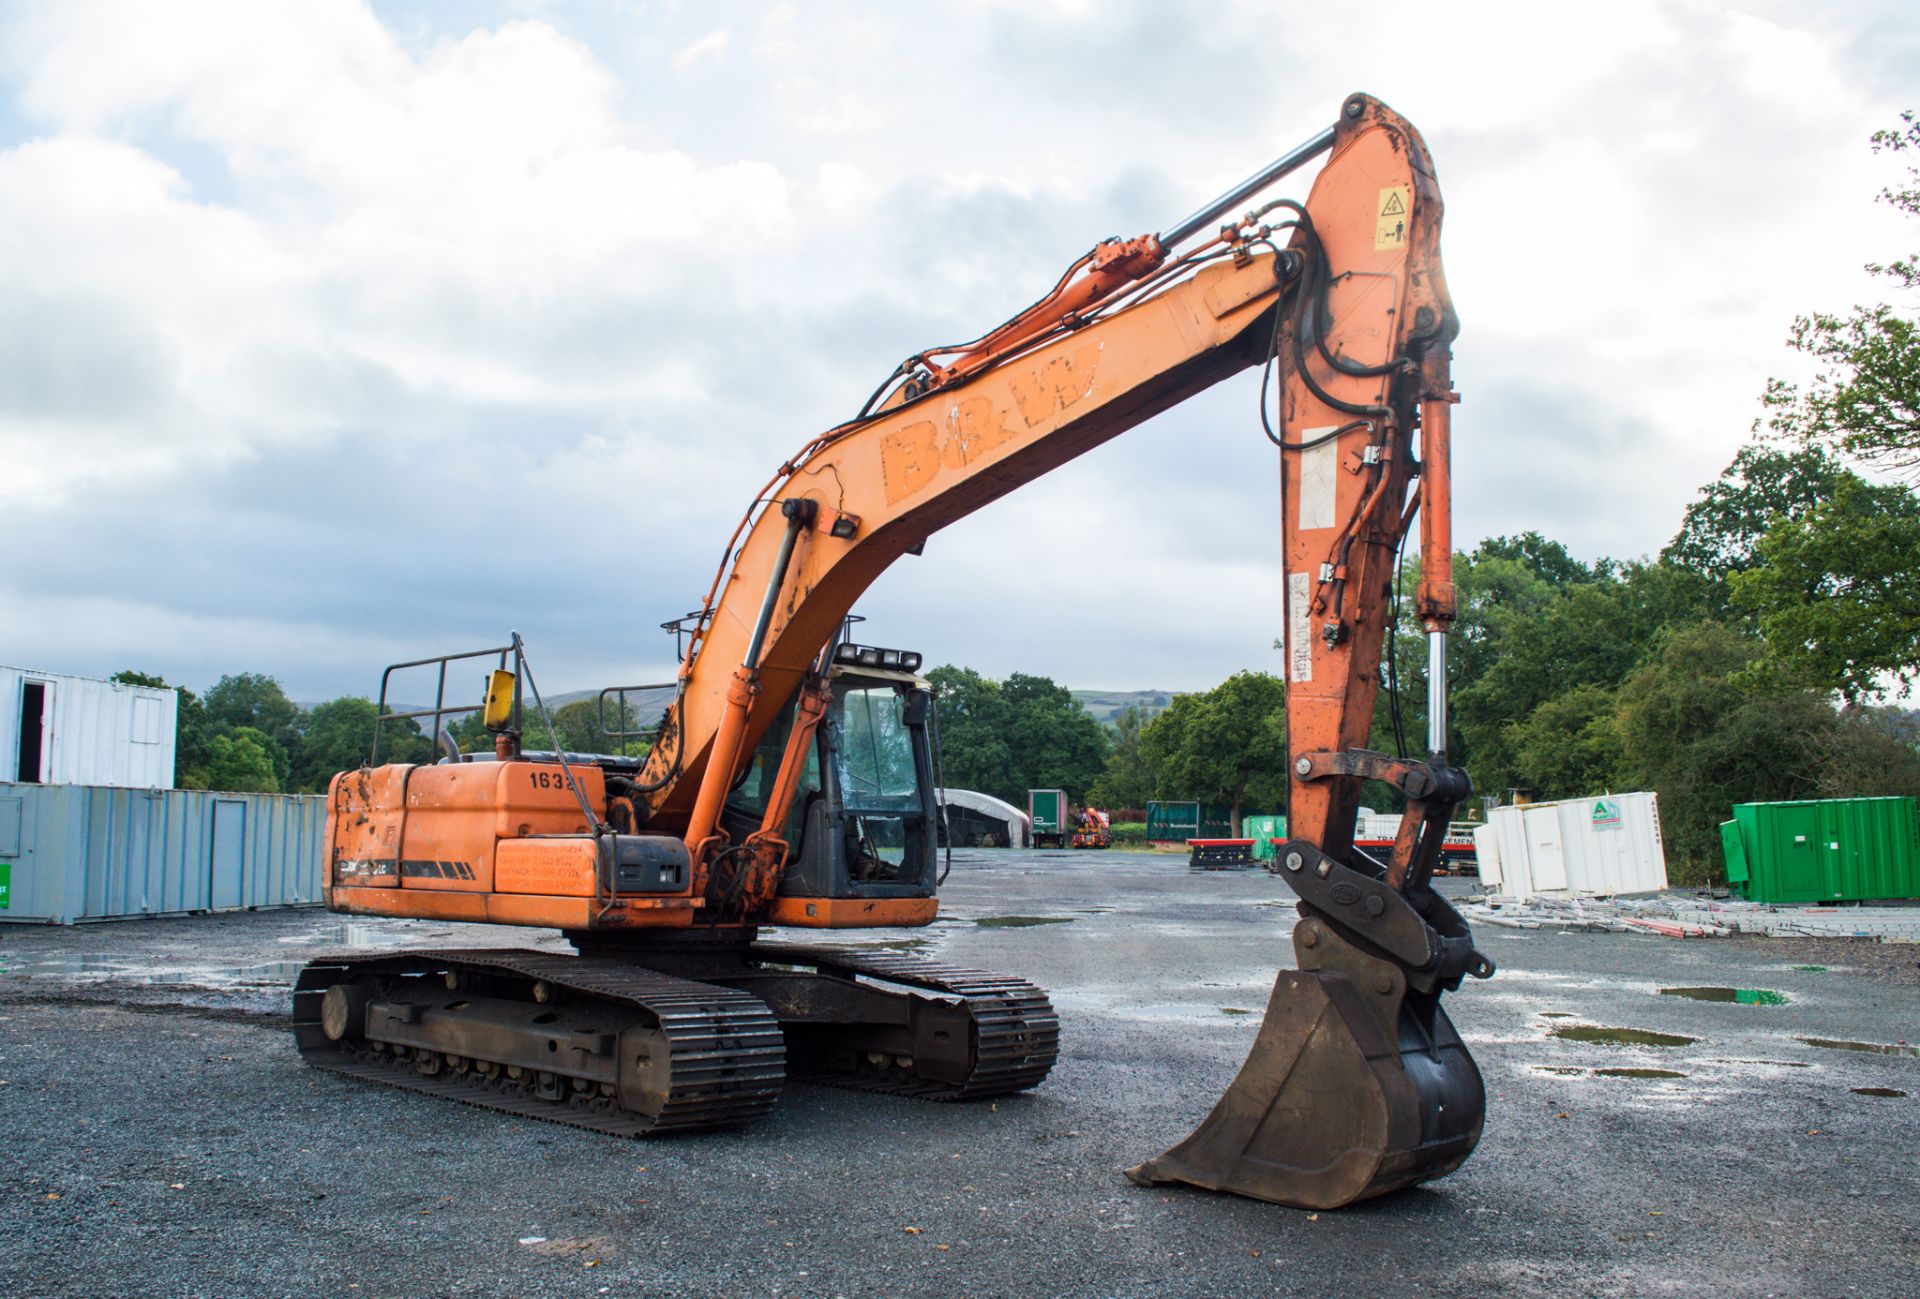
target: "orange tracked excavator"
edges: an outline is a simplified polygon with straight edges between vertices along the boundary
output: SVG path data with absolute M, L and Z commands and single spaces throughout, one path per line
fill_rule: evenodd
M 611 694 L 618 754 L 572 754 L 523 731 L 522 699 L 540 700 L 521 643 L 403 666 L 438 668 L 438 762 L 374 765 L 337 776 L 330 790 L 328 904 L 335 912 L 552 927 L 565 931 L 579 955 L 496 949 L 409 951 L 314 961 L 295 987 L 296 1033 L 308 1061 L 331 1070 L 608 1132 L 634 1135 L 745 1123 L 768 1110 L 789 1072 L 933 1099 L 997 1095 L 1037 1085 L 1055 1061 L 1059 1026 L 1045 994 L 1023 980 L 868 948 L 757 940 L 760 926 L 832 929 L 928 924 L 936 915 L 934 708 L 916 655 L 847 640 L 849 608 L 883 570 L 934 532 L 1235 372 L 1267 365 L 1261 416 L 1280 460 L 1291 833 L 1273 868 L 1299 896 L 1295 969 L 1281 973 L 1249 1059 L 1207 1120 L 1178 1146 L 1128 1172 L 1139 1183 L 1181 1182 L 1304 1207 L 1334 1207 L 1451 1172 L 1477 1144 L 1485 1103 L 1480 1076 L 1439 1002 L 1467 976 L 1493 973 L 1460 919 L 1429 885 L 1451 812 L 1470 788 L 1445 757 L 1445 638 L 1454 615 L 1449 507 L 1450 345 L 1458 328 L 1438 256 L 1442 202 L 1424 141 L 1408 122 L 1375 99 L 1352 95 L 1329 127 L 1171 229 L 1095 246 L 1037 303 L 975 341 L 909 356 L 853 419 L 804 444 L 757 493 L 699 610 L 670 625 L 682 638 L 679 673 L 643 756 L 632 756 L 628 695 Z M 1430 642 L 1430 755 L 1424 760 L 1366 751 L 1398 550 L 1417 515 L 1424 563 L 1416 605 Z M 444 730 L 448 665 L 489 659 L 483 713 L 494 751 L 465 754 Z M 1408 808 L 1385 861 L 1353 846 L 1358 789 L 1369 777 L 1401 788 Z M 1283 177 L 1325 156 L 1307 200 L 1255 201 Z

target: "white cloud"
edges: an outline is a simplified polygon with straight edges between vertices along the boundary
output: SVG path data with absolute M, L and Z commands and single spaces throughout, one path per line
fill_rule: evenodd
M 726 29 L 711 31 L 680 50 L 672 59 L 672 66 L 677 72 L 697 67 L 701 62 L 724 63 L 731 40 L 731 35 Z
M 946 11 L 937 40 L 915 14 L 779 5 L 732 10 L 727 30 L 697 5 L 608 12 L 558 2 L 498 27 L 394 30 L 361 0 L 234 1 L 179 8 L 78 0 L 18 11 L 0 37 L 16 131 L 0 144 L 0 507 L 69 550 L 41 584 L 16 575 L 0 594 L 20 656 L 109 671 L 152 643 L 191 684 L 232 669 L 282 670 L 306 698 L 365 684 L 382 658 L 513 621 L 544 631 L 550 686 L 584 685 L 662 648 L 634 635 L 697 599 L 731 522 L 776 459 L 850 410 L 902 354 L 976 330 L 1026 303 L 1096 237 L 1154 229 L 1314 131 L 1352 88 L 1377 91 L 1423 126 L 1448 195 L 1448 274 L 1462 314 L 1456 456 L 1460 539 L 1535 526 L 1591 555 L 1653 552 L 1744 435 L 1792 314 L 1868 296 L 1860 262 L 1905 251 L 1912 232 L 1870 199 L 1892 172 L 1864 143 L 1903 106 L 1898 50 L 1915 48 L 1920 21 L 1896 4 L 1812 14 L 1771 4 L 1373 6 L 1360 33 L 1348 12 L 1237 2 L 1190 14 L 1158 4 L 968 4 Z M 1198 400 L 951 529 L 880 583 L 868 605 L 932 655 L 1087 684 L 1192 687 L 1271 660 L 1272 483 L 1246 380 Z M 560 574 L 513 557 L 529 531 L 564 537 Z M 1049 599 L 1056 567 L 1100 585 L 1064 619 Z M 1002 590 L 1010 621 L 985 626 L 953 592 Z M 169 511 L 165 535 L 131 526 L 142 506 Z

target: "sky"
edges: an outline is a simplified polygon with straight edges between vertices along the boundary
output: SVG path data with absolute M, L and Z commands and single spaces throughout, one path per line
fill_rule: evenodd
M 1768 376 L 1801 374 L 1784 341 L 1794 315 L 1883 297 L 1861 264 L 1911 252 L 1912 231 L 1874 196 L 1899 173 L 1866 139 L 1920 101 L 1920 11 L 1905 3 L 1372 4 L 1368 6 L 968 0 L 940 5 L 327 0 L 0 4 L 0 661 L 90 675 L 133 667 L 200 690 L 225 672 L 267 672 L 299 700 L 373 691 L 387 662 L 499 643 L 517 627 L 548 693 L 670 677 L 674 650 L 657 625 L 698 605 L 735 518 L 780 459 L 853 411 L 904 354 L 976 333 L 1035 298 L 1095 239 L 1157 231 L 1329 123 L 1349 91 L 1376 93 L 1422 128 L 1446 197 L 1443 255 L 1463 328 L 1455 349 L 1455 540 L 1541 530 L 1585 559 L 1652 555 L 1748 436 Z M 1274 455 L 1259 430 L 1255 375 L 1213 389 L 937 535 L 881 578 L 859 605 L 868 638 L 997 675 L 1023 670 L 1089 689 L 1201 689 L 1242 668 L 1278 669 L 1279 569 Z

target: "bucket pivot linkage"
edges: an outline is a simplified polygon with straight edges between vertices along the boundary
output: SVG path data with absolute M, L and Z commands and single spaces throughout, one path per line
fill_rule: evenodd
M 1452 807 L 1469 792 L 1463 772 L 1351 751 L 1334 757 L 1341 768 L 1365 767 L 1427 797 L 1410 800 L 1390 862 L 1384 866 L 1355 849 L 1339 860 L 1300 838 L 1286 842 L 1272 868 L 1301 898 L 1293 938 L 1298 968 L 1279 974 L 1251 1053 L 1225 1094 L 1192 1135 L 1162 1155 L 1127 1171 L 1139 1185 L 1180 1183 L 1308 1209 L 1334 1208 L 1445 1175 L 1461 1165 L 1477 1145 L 1484 1119 L 1484 1088 L 1479 1072 L 1439 1001 L 1467 976 L 1491 977 L 1494 963 L 1474 949 L 1469 927 L 1429 883 Z

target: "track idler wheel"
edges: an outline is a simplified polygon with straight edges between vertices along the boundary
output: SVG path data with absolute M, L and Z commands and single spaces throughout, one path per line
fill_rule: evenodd
M 1297 924 L 1293 937 L 1300 969 L 1280 973 L 1250 1055 L 1223 1097 L 1193 1133 L 1165 1154 L 1126 1171 L 1140 1185 L 1184 1184 L 1307 1209 L 1335 1208 L 1445 1175 L 1461 1165 L 1478 1144 L 1486 1101 L 1481 1075 L 1439 1003 L 1439 994 L 1410 989 L 1403 967 L 1362 950 L 1321 918 L 1309 916 Z

